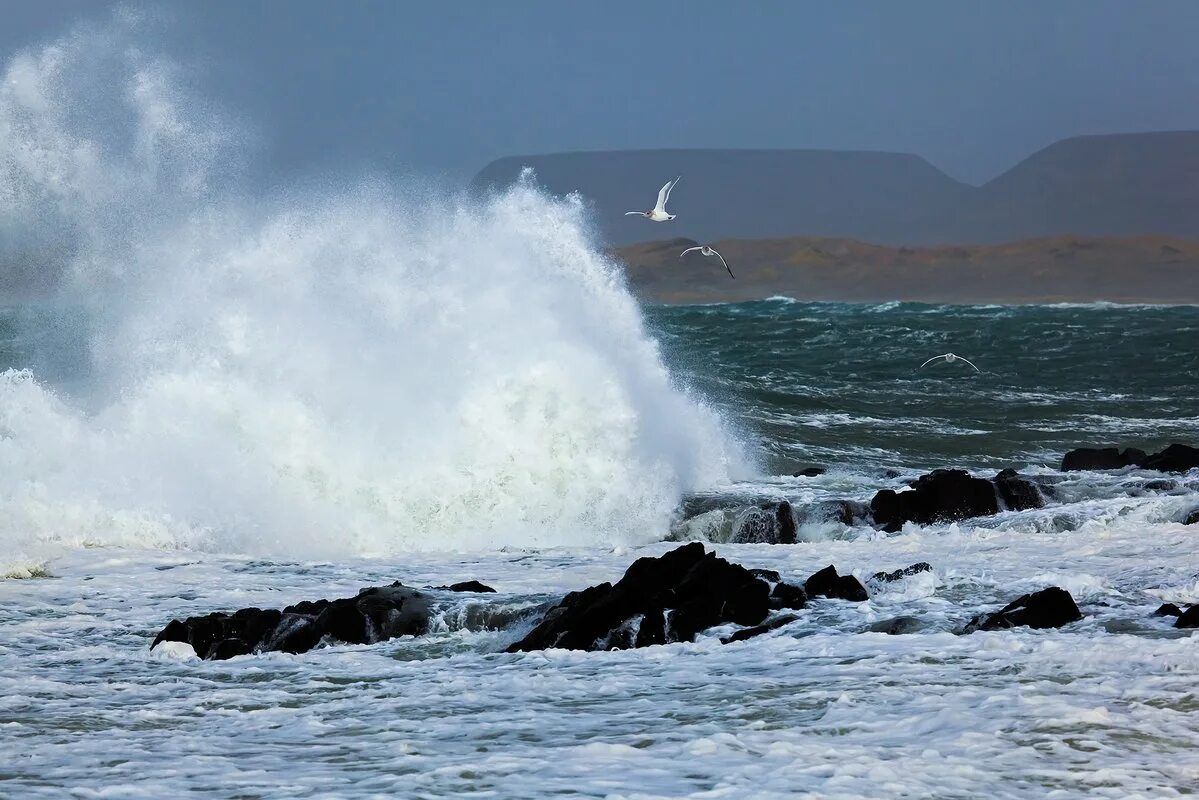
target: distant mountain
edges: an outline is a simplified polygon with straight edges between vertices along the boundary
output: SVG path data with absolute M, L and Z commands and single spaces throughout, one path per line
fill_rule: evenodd
M 524 165 L 534 167 L 540 183 L 556 194 L 577 191 L 593 202 L 597 221 L 607 242 L 618 245 L 678 234 L 700 240 L 808 235 L 849 238 L 890 245 L 926 245 L 942 243 L 991 243 L 1063 233 L 1091 235 L 1130 235 L 1150 233 L 1199 238 L 1199 131 L 1075 137 L 1048 146 L 980 188 L 959 182 L 916 155 L 859 151 L 803 150 L 661 150 L 570 153 L 508 157 L 489 163 L 475 178 L 476 187 L 501 186 L 514 181 Z M 683 175 L 670 203 L 679 220 L 658 225 L 622 213 L 652 207 L 658 187 L 673 175 Z
M 626 265 L 630 286 L 643 300 L 660 303 L 704 303 L 745 301 L 783 295 L 799 299 L 856 302 L 901 300 L 950 303 L 1119 302 L 1150 303 L 1199 303 L 1199 242 L 1156 235 L 1125 237 L 1093 237 L 1063 235 L 992 245 L 921 247 L 886 247 L 843 238 L 813 237 L 719 241 L 714 243 L 736 275 L 732 280 L 717 259 L 693 253 L 681 260 L 680 253 L 697 242 L 684 238 L 649 242 L 617 248 L 615 255 Z

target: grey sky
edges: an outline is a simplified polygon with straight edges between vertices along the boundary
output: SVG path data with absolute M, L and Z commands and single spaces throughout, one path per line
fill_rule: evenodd
M 192 69 L 200 88 L 254 123 L 263 134 L 271 171 L 315 171 L 352 165 L 468 177 L 492 158 L 512 154 L 587 149 L 662 147 L 814 147 L 915 151 L 961 180 L 981 182 L 1055 139 L 1074 134 L 1199 128 L 1199 3 L 1186 0 L 1139 3 L 1109 0 L 792 3 L 654 2 L 250 2 L 218 0 L 204 3 L 158 2 L 174 19 L 159 46 Z M 54 35 L 78 17 L 103 16 L 100 4 L 75 0 L 5 1 L 0 9 L 0 54 Z

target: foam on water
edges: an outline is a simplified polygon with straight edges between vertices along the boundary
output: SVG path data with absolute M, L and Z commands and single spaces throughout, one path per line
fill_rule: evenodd
M 544 196 L 529 177 L 508 191 L 477 202 L 368 181 L 341 190 L 246 198 L 211 165 L 236 138 L 172 83 L 171 70 L 133 46 L 136 23 L 123 19 L 99 31 L 80 32 L 10 63 L 0 93 L 0 215 L 29 259 L 61 254 L 60 300 L 78 308 L 90 329 L 91 379 L 64 398 L 26 371 L 0 373 L 0 543 L 10 572 L 19 572 L 47 544 L 201 548 L 290 555 L 380 553 L 417 548 L 649 541 L 661 537 L 681 492 L 728 479 L 746 460 L 715 414 L 671 379 L 618 270 L 591 242 L 581 201 Z M 95 109 L 105 102 L 104 128 L 76 108 Z

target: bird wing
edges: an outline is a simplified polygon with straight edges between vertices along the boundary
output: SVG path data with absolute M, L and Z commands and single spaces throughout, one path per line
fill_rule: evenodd
M 730 275 L 731 278 L 735 278 L 727 262 L 720 253 L 713 248 L 709 248 L 712 252 L 712 253 L 718 257 Z
M 681 176 L 677 176 L 676 178 L 668 182 L 660 189 L 655 210 L 665 212 L 665 206 L 669 198 L 671 191 Z
M 957 356 L 958 359 L 968 364 L 976 370 L 976 372 L 982 373 L 972 362 L 965 358 L 960 356 Z
M 644 216 L 645 214 L 644 212 L 638 211 L 628 211 L 630 212 L 625 212 L 624 216 L 625 215 L 639 215 Z
M 945 358 L 945 354 L 933 357 L 929 359 L 920 366 L 919 369 L 923 368 L 929 364 L 939 359 Z
M 691 252 L 697 251 L 702 249 L 699 245 L 694 247 L 690 247 L 685 250 L 680 254 L 680 258 L 684 257 L 687 254 Z

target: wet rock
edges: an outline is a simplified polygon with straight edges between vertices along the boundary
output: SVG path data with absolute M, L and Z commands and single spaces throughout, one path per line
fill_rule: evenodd
M 1195 525 L 1199 524 L 1199 508 L 1195 508 L 1188 513 L 1184 518 L 1182 522 L 1183 525 Z
M 812 466 L 800 470 L 792 474 L 793 477 L 816 477 L 824 474 L 828 471 L 822 467 Z
M 1176 621 L 1174 627 L 1183 629 L 1192 628 L 1199 628 L 1199 605 L 1193 605 L 1184 612 L 1182 612 Z
M 875 572 L 871 579 L 872 581 L 881 583 L 898 581 L 916 574 L 923 572 L 932 572 L 932 566 L 926 562 L 918 562 L 907 567 L 890 572 Z
M 1037 485 L 1021 476 L 1013 469 L 1008 468 L 1003 470 L 996 475 L 994 482 L 1000 498 L 1006 509 L 1013 511 L 1019 511 L 1044 507 L 1044 501 Z
M 890 635 L 901 635 L 914 633 L 923 629 L 924 625 L 918 618 L 910 616 L 902 616 L 878 621 L 868 626 L 867 631 L 883 633 Z
M 911 489 L 902 493 L 887 489 L 876 493 L 870 504 L 874 523 L 885 531 L 898 532 L 907 521 L 922 525 L 996 514 L 999 509 L 995 484 L 986 479 L 971 477 L 967 471 L 939 469 L 922 476 L 911 483 Z
M 644 557 L 634 562 L 616 584 L 605 583 L 566 595 L 525 638 L 508 647 L 508 653 L 553 648 L 584 650 L 642 647 L 669 641 L 692 641 L 700 631 L 721 624 L 758 625 L 769 612 L 769 585 L 745 568 L 706 552 L 701 544 L 691 542 L 659 557 Z
M 1176 605 L 1172 603 L 1161 604 L 1155 611 L 1153 615 L 1160 616 L 1168 616 L 1179 617 L 1182 613 L 1181 609 Z
M 1145 452 L 1134 448 L 1127 448 L 1122 452 L 1115 447 L 1107 448 L 1078 448 L 1067 452 L 1063 458 L 1061 471 L 1098 470 L 1113 470 L 1139 464 L 1145 457 Z
M 1161 451 L 1145 458 L 1139 465 L 1146 469 L 1151 469 L 1163 472 L 1173 472 L 1180 473 L 1199 468 L 1199 449 L 1181 444 L 1175 443 Z
M 496 593 L 495 589 L 491 587 L 474 580 L 472 580 L 453 584 L 449 586 L 441 586 L 435 588 L 457 592 L 474 593 Z
M 1040 591 L 1024 595 L 995 613 L 976 616 L 965 627 L 965 632 L 996 630 L 1024 626 L 1036 629 L 1057 628 L 1083 618 L 1071 594 L 1059 587 L 1050 587 Z
M 738 543 L 794 544 L 797 540 L 797 525 L 793 508 L 789 502 L 785 500 L 776 504 L 754 509 L 742 518 L 730 541 Z
M 306 601 L 289 606 L 283 610 L 249 608 L 230 613 L 217 612 L 184 620 L 173 620 L 156 636 L 151 648 L 163 641 L 188 642 L 198 655 L 211 661 L 254 652 L 278 651 L 296 654 L 306 652 L 326 640 L 354 644 L 373 643 L 404 635 L 419 635 L 426 631 L 431 611 L 427 598 L 418 591 L 397 583 L 391 586 L 365 589 L 356 597 L 334 600 Z
M 747 640 L 764 634 L 777 629 L 798 620 L 798 615 L 784 615 L 763 624 L 740 630 L 720 640 L 725 644 Z
M 767 582 L 772 587 L 781 581 L 781 576 L 777 571 L 759 568 L 755 568 L 748 570 L 752 575 L 760 580 Z
M 808 596 L 805 590 L 801 587 L 783 582 L 775 584 L 769 598 L 769 604 L 771 609 L 789 609 L 796 610 L 804 608 L 807 602 Z
M 852 575 L 840 576 L 834 566 L 830 565 L 809 577 L 805 583 L 804 590 L 809 598 L 822 597 L 860 602 L 870 599 L 864 586 Z

